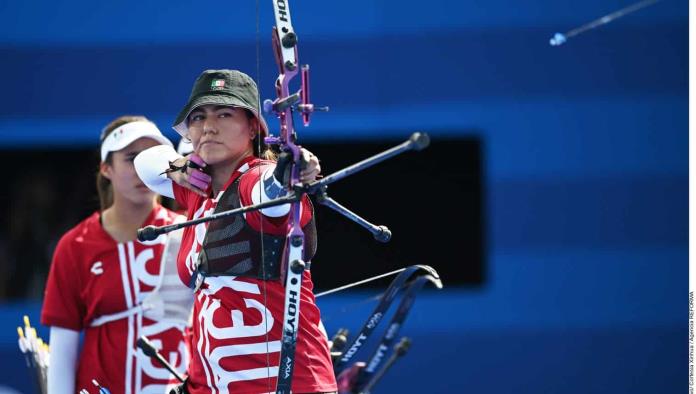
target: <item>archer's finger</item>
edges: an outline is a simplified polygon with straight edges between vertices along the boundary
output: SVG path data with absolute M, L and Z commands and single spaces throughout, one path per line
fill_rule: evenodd
M 194 184 L 202 190 L 206 190 L 212 181 L 212 177 L 209 175 L 199 170 L 193 169 L 188 172 L 189 179 L 189 183 L 190 182 Z
M 306 174 L 315 173 L 319 174 L 321 171 L 321 167 L 318 161 L 310 161 L 306 168 L 302 169 L 300 173 L 301 176 Z
M 302 161 L 303 165 L 302 163 L 303 168 L 306 168 L 312 166 L 318 165 L 319 161 L 319 159 L 312 153 L 304 148 L 301 149 Z
M 188 181 L 184 181 L 182 185 L 184 187 L 203 197 L 208 197 L 208 194 L 203 190 L 202 190 L 195 185 L 193 184 Z
M 201 180 L 194 177 L 189 177 L 188 182 L 192 185 L 201 190 L 205 190 L 207 189 L 209 184 Z
M 316 180 L 319 173 L 319 171 L 315 170 L 310 171 L 306 170 L 300 173 L 300 181 L 304 183 L 312 182 L 312 181 Z

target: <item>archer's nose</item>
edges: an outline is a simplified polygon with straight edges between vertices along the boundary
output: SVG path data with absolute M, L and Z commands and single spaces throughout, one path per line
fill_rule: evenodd
M 212 117 L 207 117 L 204 122 L 203 127 L 203 133 L 206 134 L 216 134 L 217 132 L 217 125 L 215 119 Z

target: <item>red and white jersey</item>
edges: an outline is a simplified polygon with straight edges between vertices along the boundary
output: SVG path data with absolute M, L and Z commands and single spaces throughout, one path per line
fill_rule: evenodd
M 285 289 L 279 280 L 265 281 L 251 277 L 218 276 L 206 278 L 205 283 L 195 295 L 191 360 L 188 371 L 189 377 L 188 389 L 191 394 L 263 393 L 274 392 L 277 378 L 281 344 Z M 292 391 L 298 393 L 331 392 L 337 390 L 326 337 L 320 329 L 320 313 L 315 303 L 310 271 L 305 271 L 301 289 L 299 327 L 292 384 Z M 252 205 L 252 189 L 266 170 L 273 168 L 274 163 L 250 157 L 243 161 L 222 190 L 226 190 L 239 176 L 239 193 L 241 206 Z M 179 274 L 184 283 L 189 283 L 206 233 L 207 223 L 184 229 L 178 262 Z M 188 219 L 210 216 L 223 192 L 212 198 L 205 198 L 175 184 L 174 193 L 177 201 L 188 209 Z M 287 232 L 287 216 L 278 218 L 263 217 L 263 233 L 284 236 Z M 246 223 L 259 232 L 261 215 L 258 211 L 245 215 Z M 311 219 L 312 211 L 310 201 L 306 198 L 303 202 L 301 225 L 305 226 Z
M 42 324 L 84 332 L 84 340 L 77 370 L 76 389 L 93 387 L 92 378 L 114 393 L 164 393 L 178 382 L 167 371 L 136 347 L 136 340 L 141 336 L 147 336 L 160 352 L 177 370 L 184 371 L 188 362 L 187 342 L 182 325 L 168 320 L 154 320 L 139 312 L 95 327 L 90 325 L 97 319 L 137 307 L 160 283 L 161 256 L 168 236 L 164 235 L 150 242 L 133 241 L 119 244 L 101 227 L 100 214 L 96 212 L 63 235 L 56 247 L 46 288 L 41 318 Z M 160 226 L 173 223 L 177 215 L 158 205 L 143 224 Z

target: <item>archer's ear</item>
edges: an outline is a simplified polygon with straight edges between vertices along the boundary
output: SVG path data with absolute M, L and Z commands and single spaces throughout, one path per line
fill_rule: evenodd
M 256 117 L 252 117 L 249 122 L 250 126 L 249 133 L 250 139 L 255 139 L 256 135 L 260 133 L 260 123 Z
M 102 162 L 99 167 L 99 171 L 101 175 L 107 179 L 111 180 L 112 167 L 109 163 Z

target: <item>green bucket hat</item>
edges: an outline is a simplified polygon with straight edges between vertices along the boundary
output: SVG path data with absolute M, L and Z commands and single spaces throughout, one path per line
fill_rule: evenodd
M 173 127 L 182 137 L 188 137 L 188 129 L 187 120 L 190 113 L 197 107 L 210 104 L 245 108 L 251 111 L 258 119 L 262 129 L 262 136 L 268 135 L 268 127 L 259 110 L 259 97 L 256 83 L 248 75 L 236 70 L 206 70 L 196 79 L 188 101 L 175 120 Z

